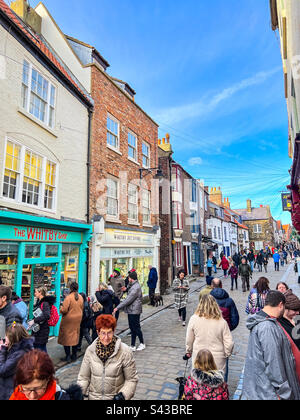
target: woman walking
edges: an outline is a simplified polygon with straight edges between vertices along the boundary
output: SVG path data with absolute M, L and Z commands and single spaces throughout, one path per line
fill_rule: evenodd
M 195 313 L 191 318 L 188 327 L 186 339 L 186 355 L 193 358 L 193 365 L 195 368 L 195 363 L 200 350 L 210 349 L 211 352 L 215 360 L 218 370 L 226 371 L 226 363 L 232 353 L 234 345 L 233 339 L 227 322 L 223 319 L 221 311 L 217 302 L 211 295 L 204 295 L 200 300 L 199 305 Z
M 220 264 L 219 267 L 222 267 L 222 269 L 224 273 L 224 277 L 227 278 L 228 276 L 228 272 L 227 274 L 229 267 L 229 262 L 225 256 L 226 255 L 224 255 Z
M 138 378 L 135 361 L 132 352 L 128 346 L 122 343 L 121 339 L 116 336 L 115 333 L 117 322 L 113 316 L 109 315 L 102 315 L 97 318 L 96 325 L 98 334 L 98 338 L 87 350 L 84 357 L 79 374 L 77 383 L 81 388 L 84 395 L 88 395 L 88 400 L 114 400 L 118 401 L 131 400 L 134 396 L 138 382 Z
M 131 349 L 133 352 L 138 351 L 142 351 L 146 349 L 140 323 L 140 319 L 143 309 L 143 293 L 137 277 L 137 273 L 132 271 L 129 275 L 129 281 L 128 294 L 127 298 L 123 301 L 113 310 L 113 316 L 121 310 L 128 314 L 128 319 L 129 327 L 131 331 Z M 138 348 L 136 348 L 136 340 L 137 336 L 139 338 L 140 344 Z
M 187 307 L 190 287 L 187 279 L 185 279 L 185 273 L 182 269 L 181 271 L 179 271 L 178 275 L 173 284 L 173 289 L 175 292 L 175 307 L 178 311 L 179 315 L 179 323 L 180 321 L 185 328 L 186 325 L 186 319 L 187 313 L 186 309 Z
M 210 255 L 207 261 L 207 268 L 208 276 L 211 277 L 212 275 L 213 266 L 213 262 L 212 255 Z
M 77 352 L 80 336 L 80 327 L 83 315 L 84 301 L 82 297 L 78 292 L 79 287 L 77 283 L 72 283 L 70 286 L 70 294 L 66 298 L 60 308 L 60 312 L 62 316 L 58 340 L 58 344 L 64 346 L 66 358 L 62 360 L 68 362 L 77 360 Z M 72 348 L 72 356 L 71 353 L 71 346 Z
M 234 283 L 236 287 L 236 290 L 238 290 L 238 275 L 239 271 L 234 262 L 232 262 L 228 273 L 231 277 L 231 291 L 235 290 L 234 289 Z
M 270 284 L 268 279 L 264 277 L 261 277 L 257 282 L 254 287 L 251 291 L 248 300 L 246 308 L 246 313 L 249 315 L 253 315 L 261 311 L 265 306 L 266 299 L 268 294 L 270 290 L 269 284 L 270 286 Z
M 47 289 L 43 287 L 35 289 L 35 294 L 36 302 L 33 309 L 34 320 L 28 322 L 28 325 L 31 330 L 33 328 L 32 336 L 35 338 L 34 343 L 34 348 L 43 351 L 47 353 L 47 345 L 49 338 L 50 331 L 50 327 L 48 323 L 51 317 L 51 309 L 55 302 L 55 296 L 46 296 Z
M 223 372 L 218 370 L 212 354 L 209 350 L 203 349 L 198 354 L 195 363 L 195 367 L 192 371 L 191 375 L 188 379 L 184 391 L 185 399 L 189 401 L 195 400 L 210 401 L 229 401 L 229 395 L 228 386 L 225 381 Z
M 265 273 L 268 273 L 268 266 L 269 260 L 267 256 L 264 256 L 263 260 L 264 270 L 265 268 Z
M 23 326 L 19 324 L 14 324 L 7 328 L 5 341 L 1 344 L 0 342 L 0 400 L 9 400 L 10 397 L 14 390 L 14 379 L 16 372 L 18 362 L 24 355 L 26 353 L 33 350 L 33 346 L 34 338 L 31 338 Z

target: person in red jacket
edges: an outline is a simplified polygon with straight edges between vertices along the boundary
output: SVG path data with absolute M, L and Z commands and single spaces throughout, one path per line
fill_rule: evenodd
M 224 272 L 224 277 L 227 278 L 228 276 L 229 262 L 225 256 L 224 255 L 219 266 L 220 268 L 221 266 Z

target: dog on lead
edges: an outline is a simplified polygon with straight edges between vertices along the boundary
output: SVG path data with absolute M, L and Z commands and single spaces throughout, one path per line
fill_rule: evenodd
M 153 298 L 154 306 L 156 307 L 160 306 L 164 306 L 164 302 L 162 296 L 158 295 L 155 295 Z

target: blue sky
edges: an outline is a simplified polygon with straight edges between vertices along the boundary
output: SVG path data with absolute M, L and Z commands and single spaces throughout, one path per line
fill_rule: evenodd
M 291 166 L 287 146 L 288 130 L 286 106 L 284 97 L 282 65 L 278 40 L 270 26 L 269 0 L 209 0 L 103 0 L 86 3 L 78 0 L 44 0 L 45 5 L 65 33 L 95 46 L 111 65 L 109 73 L 128 82 L 137 91 L 136 102 L 160 124 L 160 137 L 170 132 L 175 157 L 194 177 L 203 178 L 208 186 L 221 186 L 225 197 L 229 197 L 233 208 L 245 207 L 246 199 L 251 197 L 253 205 L 270 204 L 274 217 L 290 223 L 290 215 L 281 211 L 280 193 L 289 183 L 288 171 Z M 39 1 L 30 0 L 31 5 L 35 6 Z

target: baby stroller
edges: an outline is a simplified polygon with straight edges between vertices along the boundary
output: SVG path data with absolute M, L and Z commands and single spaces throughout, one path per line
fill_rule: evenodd
M 178 401 L 181 401 L 185 399 L 184 394 L 184 389 L 187 382 L 187 373 L 189 361 L 189 357 L 188 359 L 185 355 L 184 360 L 186 360 L 186 365 L 184 375 L 183 377 L 176 378 L 176 380 L 179 384 L 179 392 Z

